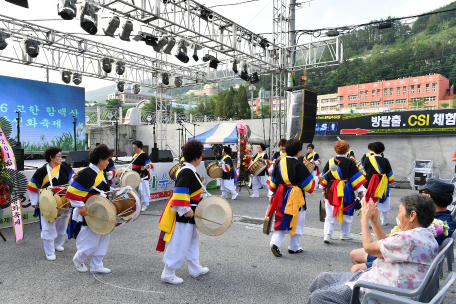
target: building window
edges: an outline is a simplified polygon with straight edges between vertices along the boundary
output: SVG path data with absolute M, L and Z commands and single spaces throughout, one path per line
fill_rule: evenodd
M 406 95 L 407 90 L 405 85 L 403 88 L 403 94 Z
M 372 90 L 372 98 L 376 97 L 375 96 L 375 90 Z
M 339 102 L 340 101 L 344 100 L 344 97 L 342 96 L 337 97 L 339 98 Z
M 369 107 L 369 102 L 362 102 L 361 104 L 360 102 L 360 107 Z
M 368 96 L 368 91 L 365 91 L 365 97 L 367 100 Z
M 398 87 L 397 90 L 397 95 L 400 95 L 400 87 Z
M 336 102 L 339 100 L 336 98 L 332 98 L 331 97 L 330 102 Z
M 348 106 L 350 108 L 356 108 L 357 107 L 357 103 L 349 103 Z
M 380 106 L 380 101 L 376 101 L 374 102 L 370 102 L 370 106 Z
M 398 99 L 398 101 L 397 99 L 395 103 L 398 104 L 405 104 L 406 103 L 406 99 Z
M 387 89 L 384 89 L 384 96 L 387 96 Z
M 417 92 L 419 95 L 420 91 L 420 85 L 417 85 Z
M 437 100 L 436 99 L 436 97 L 434 96 L 430 96 L 432 97 L 424 97 L 424 100 L 428 102 L 433 101 Z
M 363 91 L 361 91 L 360 94 L 360 99 L 364 98 L 363 97 Z
M 433 83 L 432 86 L 432 92 L 435 92 L 436 90 L 436 83 Z
M 385 100 L 384 103 L 385 107 L 387 105 L 393 105 L 394 104 L 394 100 Z
M 411 94 L 414 94 L 414 85 L 412 85 L 411 88 Z
M 330 106 L 329 109 L 332 110 L 338 110 L 338 106 L 337 105 L 335 106 Z
M 348 100 L 357 100 L 357 95 L 349 95 L 348 98 Z
M 326 111 L 329 110 L 329 107 L 322 107 L 321 109 L 322 111 Z
M 425 110 L 434 110 L 437 108 L 434 106 L 427 106 L 422 108 Z
M 394 95 L 393 94 L 393 88 L 390 88 L 390 96 Z
M 328 101 L 328 99 L 323 99 L 322 98 L 321 103 L 327 103 Z
M 380 89 L 377 89 L 377 97 L 380 97 Z
M 426 92 L 429 92 L 429 84 L 426 84 Z
M 396 108 L 398 109 L 394 109 L 394 111 L 398 112 L 402 111 L 406 111 L 406 108 Z

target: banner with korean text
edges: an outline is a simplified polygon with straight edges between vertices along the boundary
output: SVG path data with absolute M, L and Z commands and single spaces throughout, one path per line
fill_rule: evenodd
M 456 135 L 456 109 L 443 109 L 441 110 L 407 111 L 401 112 L 367 113 L 336 115 L 321 115 L 317 116 L 315 136 L 358 135 L 368 136 L 397 135 Z

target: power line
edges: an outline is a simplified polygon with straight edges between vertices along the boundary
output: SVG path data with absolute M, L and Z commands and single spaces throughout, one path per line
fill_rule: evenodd
M 248 26 L 262 11 L 274 0 L 272 0 L 268 3 L 267 3 L 265 7 L 263 7 L 263 9 L 254 17 L 245 25 Z
M 229 4 L 224 4 L 211 6 L 208 8 L 211 8 L 223 6 L 231 6 L 243 4 L 253 2 L 260 1 L 258 0 L 248 0 L 250 1 L 246 1 L 237 3 Z

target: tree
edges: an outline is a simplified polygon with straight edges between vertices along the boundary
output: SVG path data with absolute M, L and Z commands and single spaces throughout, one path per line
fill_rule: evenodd
M 179 105 L 177 106 L 172 108 L 171 113 L 171 115 L 174 115 L 174 113 L 177 113 L 177 115 L 184 115 L 185 113 L 185 108 L 183 106 Z
M 418 108 L 421 108 L 428 102 L 424 100 L 424 98 L 420 97 L 422 98 L 417 98 L 413 100 L 410 100 L 409 103 L 411 106 Z
M 148 111 L 155 111 L 156 109 L 156 99 L 155 97 L 151 97 L 149 101 L 150 102 L 145 102 L 143 106 L 142 105 L 141 110 Z
M 119 112 L 119 108 L 122 107 L 122 100 L 120 99 L 108 99 L 110 100 L 106 100 L 106 106 L 109 112 L 111 112 L 116 115 L 114 116 L 117 117 Z
M 445 109 L 447 109 L 449 105 L 449 103 L 442 103 L 441 106 Z

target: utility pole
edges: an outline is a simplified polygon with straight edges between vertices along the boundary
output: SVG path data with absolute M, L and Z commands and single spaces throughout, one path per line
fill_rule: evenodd
M 251 93 L 251 119 L 253 120 L 254 115 L 253 114 L 254 109 L 253 106 L 254 103 L 253 98 L 253 90 L 257 89 L 256 88 L 253 84 L 250 84 L 249 87 L 249 89 Z

